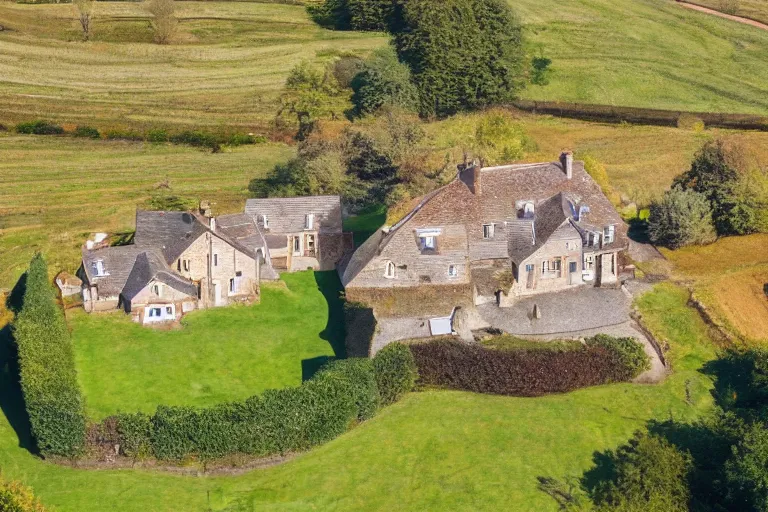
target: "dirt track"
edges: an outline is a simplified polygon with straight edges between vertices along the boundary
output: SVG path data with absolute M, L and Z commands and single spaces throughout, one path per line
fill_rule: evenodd
M 676 3 L 686 8 L 713 15 L 741 23 L 753 26 L 764 30 L 768 30 L 768 25 L 751 19 L 725 13 L 709 8 L 677 0 Z

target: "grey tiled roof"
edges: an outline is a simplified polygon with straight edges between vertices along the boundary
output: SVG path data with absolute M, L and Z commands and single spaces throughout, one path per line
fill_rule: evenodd
M 255 222 L 253 218 L 243 213 L 238 214 L 224 215 L 216 217 L 216 226 L 215 231 L 217 235 L 223 235 L 224 239 L 243 252 L 248 255 L 255 258 L 257 249 L 263 249 L 266 245 L 266 241 L 262 232 Z
M 138 247 L 153 248 L 160 248 L 167 263 L 172 263 L 196 240 L 208 229 L 195 214 L 187 212 L 163 211 L 152 211 L 136 210 L 136 231 L 133 243 Z
M 154 279 L 164 283 L 169 286 L 189 296 L 197 296 L 197 288 L 194 283 L 175 274 L 168 268 L 162 256 L 156 252 L 151 250 L 147 250 L 137 255 L 133 268 L 128 278 L 122 291 L 123 298 L 131 300 Z
M 305 196 L 301 197 L 271 198 L 247 199 L 244 213 L 255 218 L 261 226 L 261 216 L 266 215 L 268 219 L 268 228 L 264 231 L 272 233 L 286 233 L 299 232 L 305 230 L 306 215 L 311 213 L 315 215 L 316 230 L 324 232 L 342 233 L 342 221 L 341 202 L 339 196 Z
M 83 250 L 83 269 L 90 284 L 98 287 L 99 295 L 106 297 L 117 297 L 122 291 L 134 265 L 137 256 L 147 250 L 133 245 L 128 246 L 108 247 L 92 250 Z M 96 276 L 95 265 L 99 259 L 103 262 L 104 271 L 108 275 Z

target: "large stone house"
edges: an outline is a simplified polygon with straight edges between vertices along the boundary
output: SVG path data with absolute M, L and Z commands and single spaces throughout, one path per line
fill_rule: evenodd
M 457 306 L 470 306 L 493 302 L 502 307 L 513 305 L 518 298 L 587 286 L 610 286 L 618 282 L 620 254 L 628 246 L 627 227 L 599 187 L 587 173 L 582 162 L 574 162 L 572 153 L 563 153 L 559 162 L 485 167 L 470 165 L 463 169 L 454 181 L 428 195 L 397 224 L 374 234 L 355 253 L 341 273 L 347 299 L 371 305 L 377 316 L 427 316 L 448 315 Z
M 227 215 L 215 218 L 207 214 L 195 212 L 140 211 L 136 212 L 136 229 L 133 244 L 113 247 L 107 246 L 106 241 L 90 242 L 83 248 L 82 264 L 77 276 L 82 280 L 84 307 L 88 312 L 121 309 L 130 314 L 135 321 L 145 324 L 163 323 L 177 320 L 185 313 L 195 309 L 256 300 L 259 296 L 259 282 L 263 279 L 276 279 L 279 274 L 271 267 L 268 247 L 263 234 L 252 218 L 244 214 Z
M 302 196 L 304 197 L 248 199 L 244 212 L 253 219 L 264 234 L 271 258 L 271 266 L 277 270 L 298 271 L 310 268 L 317 270 L 333 270 L 344 255 L 353 248 L 352 234 L 343 232 L 341 200 L 339 196 Z

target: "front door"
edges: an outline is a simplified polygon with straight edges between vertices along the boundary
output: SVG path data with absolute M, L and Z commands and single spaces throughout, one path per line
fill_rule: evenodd
M 301 237 L 297 236 L 296 236 L 294 237 L 293 238 L 293 255 L 296 256 L 301 256 Z
M 221 286 L 220 283 L 216 282 L 214 284 L 213 282 L 214 290 L 214 302 L 217 306 L 222 304 Z
M 577 262 L 573 261 L 569 262 L 569 284 L 573 285 L 578 283 L 577 266 Z

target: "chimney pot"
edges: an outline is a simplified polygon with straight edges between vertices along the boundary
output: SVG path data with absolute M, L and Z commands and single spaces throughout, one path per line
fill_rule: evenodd
M 568 180 L 572 179 L 573 173 L 573 153 L 570 151 L 563 151 L 560 157 L 561 164 Z
M 210 220 L 210 227 L 211 231 L 215 231 L 216 229 L 216 219 L 213 217 L 211 217 Z

